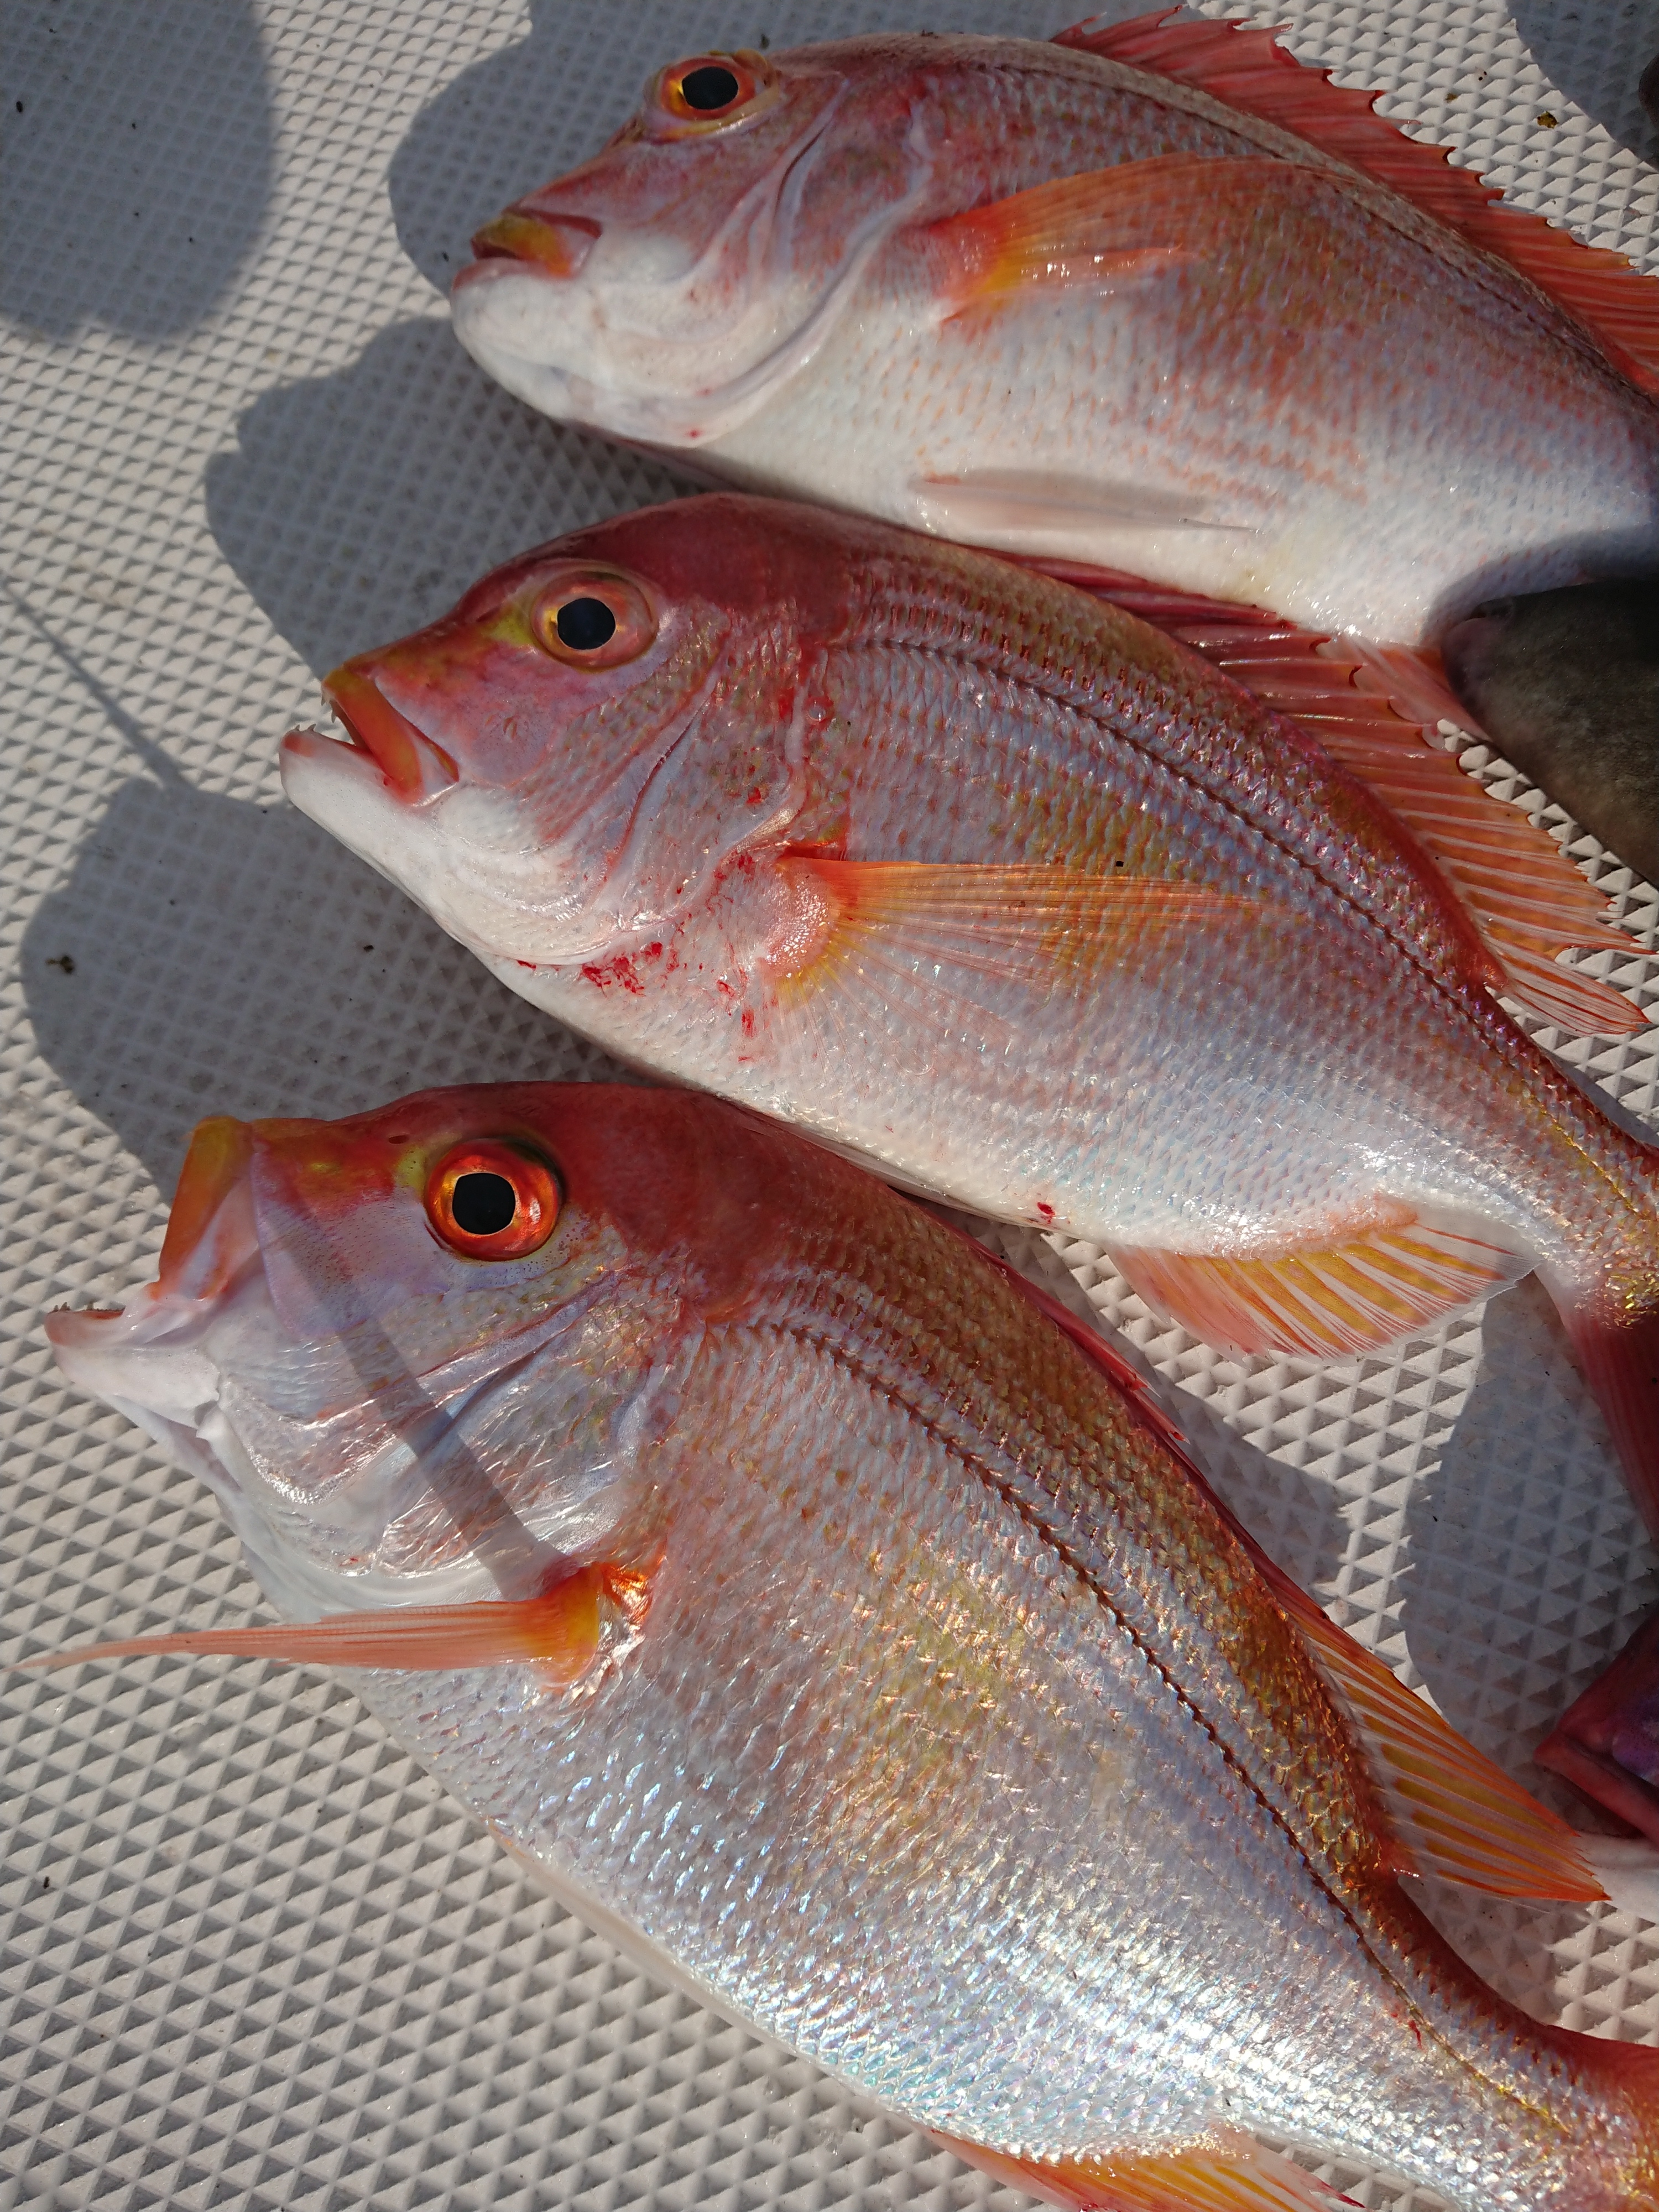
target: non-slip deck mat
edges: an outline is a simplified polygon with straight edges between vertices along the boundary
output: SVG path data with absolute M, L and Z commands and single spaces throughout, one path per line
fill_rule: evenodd
M 246 1617 L 256 1595 L 213 1508 L 127 1426 L 58 1379 L 39 1327 L 52 1304 L 121 1296 L 149 1276 L 189 1127 L 202 1112 L 341 1114 L 434 1082 L 605 1073 L 600 1057 L 544 1022 L 279 798 L 273 742 L 314 710 L 316 674 L 440 611 L 484 568 L 528 543 L 675 488 L 658 466 L 535 418 L 488 385 L 449 337 L 440 293 L 476 223 L 593 148 L 632 107 L 650 68 L 701 45 L 787 44 L 879 26 L 1052 32 L 1065 9 L 1013 0 L 453 0 L 6 2 L 0 14 L 5 170 L 0 280 L 7 469 L 0 863 L 5 872 L 0 1656 L 107 1633 Z M 815 2072 L 654 1985 L 540 1893 L 333 1680 L 296 1668 L 155 1662 L 0 1682 L 0 2208 L 581 2208 L 1014 2206 L 1013 2199 Z M 1531 1285 L 1393 1358 L 1333 1368 L 1225 1359 L 1153 1322 L 1122 1284 L 1075 1246 L 1063 1262 L 1137 1354 L 1218 1484 L 1283 1562 L 1523 1780 L 1538 1735 L 1659 1595 L 1659 1577 L 1550 1309 Z M 1657 266 L 1656 146 L 1634 88 L 1659 45 L 1659 0 L 1283 0 L 1248 12 L 1482 168 L 1520 201 Z M 1615 1914 L 1490 1906 L 1441 1893 L 1434 1909 L 1483 1972 L 1542 2013 L 1602 2032 L 1659 2039 L 1659 1931 Z M 1659 1129 L 1659 1032 L 1568 1052 L 1626 1109 Z M 1583 839 L 1573 846 L 1652 946 L 1659 901 Z M 1601 963 L 1659 1008 L 1659 962 Z M 1063 1281 L 1061 1261 L 1036 1238 L 999 1237 L 1023 1263 Z M 1342 2173 L 1361 2203 L 1406 2204 L 1380 2178 Z

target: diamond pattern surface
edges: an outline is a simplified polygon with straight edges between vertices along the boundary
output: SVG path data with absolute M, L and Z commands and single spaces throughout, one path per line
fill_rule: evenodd
M 273 745 L 336 659 L 430 617 L 488 565 L 529 543 L 677 488 L 661 466 L 539 421 L 490 386 L 448 337 L 441 294 L 476 222 L 599 143 L 656 64 L 699 45 L 781 44 L 887 24 L 1050 33 L 1065 7 L 979 0 L 908 14 L 892 0 L 641 0 L 600 9 L 502 0 L 148 0 L 144 9 L 9 0 L 0 62 L 8 179 L 0 264 L 9 501 L 0 641 L 5 673 L 0 1322 L 5 1656 L 104 1633 L 242 1617 L 255 1595 L 217 1514 L 131 1429 L 59 1380 L 38 1327 L 51 1304 L 119 1297 L 149 1273 L 189 1127 L 205 1110 L 337 1114 L 441 1081 L 608 1073 L 599 1054 L 542 1021 L 279 799 Z M 59 1677 L 0 1676 L 0 2208 L 406 2208 L 969 2206 L 1017 2201 L 812 2069 L 650 1981 L 538 1889 L 334 1682 L 299 1670 L 152 1662 Z M 1528 1757 L 1543 1729 L 1659 1597 L 1659 1560 L 1639 1531 L 1548 1304 L 1529 1285 L 1392 1356 L 1329 1368 L 1224 1358 L 1158 1322 L 1089 1248 L 992 1231 L 992 1241 L 1118 1332 L 1223 1489 L 1280 1560 L 1509 1768 L 1548 1795 Z M 1386 111 L 1584 237 L 1659 268 L 1659 171 L 1634 84 L 1659 44 L 1656 0 L 1274 0 L 1238 8 L 1351 84 L 1387 87 Z M 1659 1931 L 1615 1914 L 1488 1905 L 1437 1892 L 1437 1916 L 1483 1973 L 1538 2011 L 1598 2032 L 1659 2039 Z M 1591 1046 L 1540 1033 L 1619 1108 L 1659 1128 L 1659 1031 Z M 1582 837 L 1572 845 L 1647 947 L 1598 969 L 1659 1007 L 1659 897 Z M 1327 2169 L 1362 2204 L 1428 2209 L 1376 2175 Z M 1468 765 L 1575 836 L 1500 760 Z

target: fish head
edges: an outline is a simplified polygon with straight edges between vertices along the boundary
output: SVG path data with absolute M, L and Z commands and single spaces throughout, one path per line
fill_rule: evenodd
M 343 1121 L 210 1119 L 194 1133 L 155 1279 L 125 1310 L 55 1313 L 46 1328 L 63 1370 L 136 1420 L 216 1493 L 266 1594 L 297 1617 L 366 1606 L 530 1595 L 571 1563 L 648 1556 L 667 1510 L 657 1450 L 709 1316 L 738 1307 L 769 1224 L 787 1219 L 776 1139 L 736 1111 L 691 1094 L 625 1086 L 525 1085 L 433 1091 Z
M 447 929 L 487 958 L 526 965 L 583 965 L 650 939 L 757 845 L 781 837 L 803 803 L 806 732 L 816 711 L 823 640 L 844 625 L 847 564 L 825 555 L 837 526 L 812 511 L 720 494 L 624 516 L 541 548 L 487 576 L 447 617 L 394 645 L 356 657 L 325 682 L 345 740 L 309 728 L 283 741 L 283 785 L 294 803 L 405 890 Z
M 516 203 L 475 235 L 475 260 L 456 277 L 451 310 L 460 343 L 507 389 L 550 416 L 655 444 L 690 449 L 743 422 L 816 350 L 871 258 L 926 198 L 931 167 L 919 105 L 939 41 L 857 40 L 776 54 L 711 52 L 687 57 L 657 72 L 636 114 L 596 157 Z

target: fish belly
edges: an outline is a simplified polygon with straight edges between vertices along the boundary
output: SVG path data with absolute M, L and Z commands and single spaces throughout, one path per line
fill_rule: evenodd
M 837 325 L 817 356 L 747 422 L 699 449 L 701 462 L 756 489 L 801 494 L 944 537 L 1030 556 L 1090 561 L 1206 594 L 1265 604 L 1309 625 L 1417 644 L 1492 595 L 1617 572 L 1659 556 L 1659 413 L 1547 314 L 1523 313 L 1507 277 L 1491 289 L 1372 222 L 1360 237 L 1332 191 L 1329 210 L 1304 209 L 1280 257 L 1258 232 L 1214 264 L 1179 264 L 1103 287 L 1045 287 L 945 321 L 892 270 Z
M 1531 1087 L 1531 1048 L 1477 992 L 1454 993 L 1393 951 L 1347 932 L 1271 909 L 1176 939 L 1153 929 L 1068 951 L 1042 978 L 996 973 L 997 945 L 884 945 L 877 933 L 781 988 L 750 975 L 743 992 L 721 988 L 723 939 L 684 948 L 678 970 L 624 992 L 600 969 L 575 974 L 492 961 L 499 978 L 624 1058 L 785 1117 L 908 1182 L 997 1218 L 1066 1229 L 1094 1243 L 1231 1255 L 1328 1240 L 1334 1229 L 1375 1223 L 1382 1200 L 1456 1227 L 1479 1224 L 1504 1248 L 1571 1265 L 1604 1212 L 1579 1131 L 1555 1121 Z M 1505 1064 L 1505 1045 L 1529 1065 Z
M 507 1669 L 432 1681 L 376 1674 L 364 1694 L 404 1741 L 514 1846 L 594 1896 L 734 2012 L 921 2124 L 996 2147 L 1037 2154 L 1176 2143 L 1220 2121 L 1382 2160 L 1465 2205 L 1598 2206 L 1597 2161 L 1617 2144 L 1570 2149 L 1593 2118 L 1528 2024 L 1503 2012 L 1403 1906 L 1391 1922 L 1297 1847 L 1267 1808 L 1278 1785 L 1229 1716 L 1238 1686 L 1195 1619 L 1105 1513 L 1092 1529 L 1054 1504 L 1059 1471 L 1023 1467 L 962 1432 L 957 1413 L 871 1371 L 824 1318 L 797 1310 L 776 1328 L 730 1328 L 712 1342 L 661 1462 L 670 1514 L 666 1557 L 641 1643 L 588 1695 L 536 1692 Z

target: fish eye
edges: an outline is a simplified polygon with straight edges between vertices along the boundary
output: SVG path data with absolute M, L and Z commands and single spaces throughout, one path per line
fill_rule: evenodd
M 464 1256 L 485 1260 L 521 1258 L 539 1249 L 550 1236 L 560 1210 L 559 1185 L 549 1164 L 528 1148 L 505 1140 L 484 1139 L 459 1145 L 440 1161 L 428 1179 L 424 1201 L 428 1221 L 440 1240 Z
M 635 659 L 653 642 L 660 625 L 643 587 L 622 572 L 573 566 L 539 587 L 531 617 L 532 631 L 541 647 L 553 657 L 577 667 L 609 668 Z
M 775 87 L 775 76 L 761 55 L 744 50 L 738 52 L 699 55 L 664 70 L 657 83 L 657 109 L 672 125 L 703 129 L 721 125 L 752 112 Z

